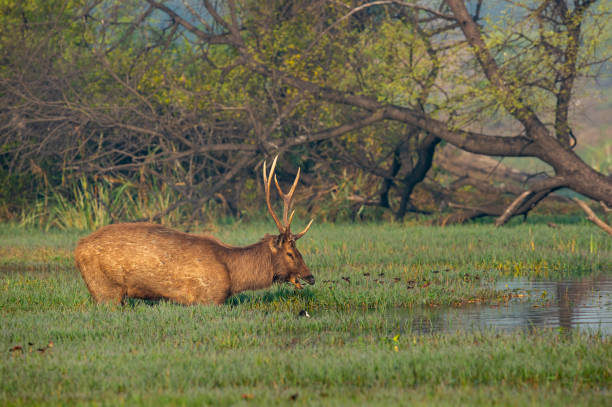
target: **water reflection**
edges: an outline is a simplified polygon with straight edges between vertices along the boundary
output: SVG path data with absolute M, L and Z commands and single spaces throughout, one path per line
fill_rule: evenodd
M 418 311 L 415 315 L 414 311 L 395 311 L 388 317 L 397 318 L 403 331 L 415 333 L 427 333 L 484 330 L 493 329 L 503 331 L 528 330 L 540 328 L 560 328 L 564 330 L 576 329 L 593 332 L 600 332 L 605 335 L 612 335 L 612 274 L 595 278 L 560 281 L 533 281 L 517 280 L 501 282 L 495 287 L 512 296 L 509 300 L 493 304 L 471 304 L 457 308 L 444 308 Z

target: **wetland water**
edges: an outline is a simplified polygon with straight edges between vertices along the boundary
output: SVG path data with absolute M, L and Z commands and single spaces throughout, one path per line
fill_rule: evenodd
M 423 310 L 418 312 L 393 311 L 388 318 L 398 318 L 398 322 L 404 331 L 416 333 L 436 333 L 462 331 L 495 330 L 506 331 L 548 329 L 552 328 L 567 331 L 574 329 L 591 332 L 599 332 L 605 335 L 612 335 L 612 273 L 603 276 L 557 281 L 538 281 L 516 280 L 503 281 L 496 284 L 495 288 L 507 294 L 508 299 L 494 304 L 468 304 L 464 306 Z

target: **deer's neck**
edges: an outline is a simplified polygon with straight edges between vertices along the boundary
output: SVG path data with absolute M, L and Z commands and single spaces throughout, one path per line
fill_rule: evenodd
M 269 287 L 273 281 L 273 271 L 270 250 L 266 242 L 263 241 L 250 246 L 227 248 L 225 252 L 225 263 L 228 269 L 231 283 L 231 295 L 247 290 L 254 290 Z

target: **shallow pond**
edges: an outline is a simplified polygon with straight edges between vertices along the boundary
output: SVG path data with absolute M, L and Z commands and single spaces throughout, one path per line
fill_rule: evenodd
M 438 308 L 422 310 L 415 314 L 414 310 L 408 311 L 393 311 L 386 317 L 396 318 L 403 331 L 417 333 L 429 333 L 463 331 L 492 330 L 508 331 L 523 330 L 536 330 L 540 328 L 556 328 L 562 331 L 576 329 L 592 332 L 600 332 L 605 335 L 612 335 L 612 275 L 605 275 L 600 277 L 576 279 L 561 281 L 533 281 L 515 280 L 498 282 L 495 287 L 505 294 L 504 300 L 491 304 L 469 304 L 459 307 Z

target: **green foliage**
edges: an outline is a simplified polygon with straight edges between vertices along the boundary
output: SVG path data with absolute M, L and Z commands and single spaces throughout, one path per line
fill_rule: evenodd
M 428 57 L 426 50 L 427 46 L 427 39 L 417 33 L 417 29 L 410 24 L 403 21 L 385 21 L 375 28 L 366 30 L 358 34 L 358 42 L 348 50 L 347 55 L 349 61 L 356 69 L 344 78 L 346 82 L 361 83 L 360 92 L 377 95 L 378 100 L 402 106 L 418 106 L 418 99 L 421 95 L 425 87 L 430 86 L 428 77 L 433 70 L 438 69 L 437 60 Z

